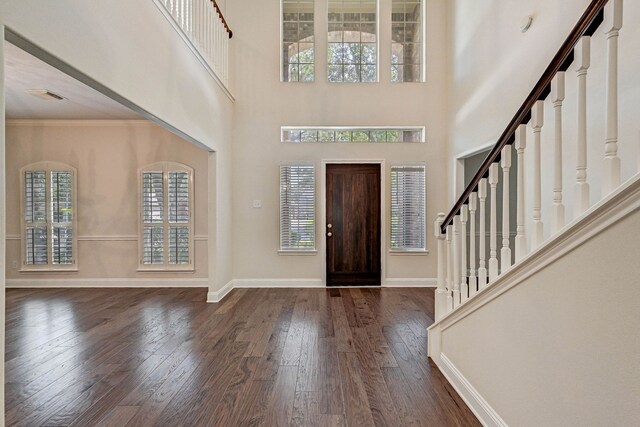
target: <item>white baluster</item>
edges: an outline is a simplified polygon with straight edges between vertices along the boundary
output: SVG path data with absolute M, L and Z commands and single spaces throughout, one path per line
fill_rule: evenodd
M 482 178 L 478 185 L 479 209 L 480 213 L 479 220 L 479 258 L 478 281 L 478 290 L 482 289 L 486 286 L 487 282 L 486 255 L 486 208 L 487 186 L 487 178 Z
M 510 213 L 510 186 L 509 173 L 512 161 L 512 149 L 511 145 L 507 145 L 502 149 L 501 156 L 501 163 L 503 174 L 502 227 L 501 269 L 502 273 L 506 272 L 511 266 L 511 257 L 512 257 L 510 245 L 510 223 L 509 219 Z
M 469 208 L 470 218 L 469 222 L 470 226 L 469 261 L 470 266 L 469 269 L 469 298 L 473 297 L 476 293 L 478 289 L 477 287 L 476 266 L 476 221 L 477 199 L 477 192 L 471 192 L 469 199 Z
M 453 285 L 453 304 L 454 308 L 460 305 L 461 300 L 460 297 L 460 251 L 460 215 L 455 215 L 453 223 L 453 276 L 454 280 Z
M 498 163 L 494 163 L 490 166 L 489 173 L 490 194 L 491 198 L 490 203 L 490 244 L 489 273 L 489 282 L 492 282 L 498 275 L 499 266 L 497 256 L 497 186 L 499 179 L 499 167 Z
M 461 209 L 461 216 L 460 214 L 461 222 L 461 274 L 460 283 L 461 303 L 465 302 L 469 297 L 469 290 L 467 280 L 467 226 L 469 211 L 467 205 L 463 205 Z
M 452 293 L 454 280 L 453 277 L 453 263 L 452 242 L 453 232 L 451 223 L 446 228 L 447 257 L 447 296 L 446 305 L 447 313 L 453 309 L 453 297 Z
M 603 197 L 609 194 L 620 185 L 621 175 L 621 163 L 618 153 L 618 38 L 623 19 L 623 0 L 610 0 L 605 7 L 604 23 L 607 39 L 607 80 L 606 84 L 605 145 L 605 154 L 603 174 Z
M 437 283 L 435 312 L 436 320 L 442 318 L 447 311 L 446 306 L 447 293 L 446 288 L 445 271 L 446 267 L 445 260 L 445 236 L 441 228 L 445 218 L 445 213 L 439 213 L 434 225 L 434 233 L 437 240 L 438 261 L 437 262 Z
M 565 72 L 558 72 L 552 81 L 551 88 L 551 99 L 554 107 L 555 115 L 555 137 L 554 170 L 553 201 L 553 209 L 552 232 L 553 234 L 563 227 L 565 223 L 565 208 L 563 202 L 562 162 L 562 104 L 565 97 Z
M 589 198 L 589 185 L 587 182 L 587 96 L 586 92 L 587 86 L 587 72 L 590 65 L 590 37 L 584 36 L 579 40 L 574 49 L 574 61 L 576 68 L 578 85 L 577 126 L 577 152 L 576 175 L 575 216 L 578 217 L 589 208 L 590 203 Z
M 534 155 L 533 168 L 533 208 L 532 213 L 533 219 L 532 242 L 532 249 L 537 247 L 543 242 L 543 223 L 541 217 L 541 131 L 544 121 L 544 101 L 536 101 L 532 110 L 531 123 L 534 134 L 534 142 L 533 151 Z
M 517 230 L 515 244 L 515 260 L 517 262 L 525 256 L 527 252 L 527 247 L 525 219 L 526 206 L 525 205 L 525 173 L 524 154 L 526 146 L 526 125 L 520 125 L 515 132 L 515 146 L 517 154 L 517 166 L 518 170 L 517 189 Z

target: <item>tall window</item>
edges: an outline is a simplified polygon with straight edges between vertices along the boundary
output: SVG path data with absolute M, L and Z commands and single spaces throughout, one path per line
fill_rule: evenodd
M 426 176 L 424 164 L 408 164 L 404 165 L 392 165 L 391 170 L 391 249 L 395 251 L 424 251 L 426 247 L 425 197 Z
M 143 168 L 140 173 L 140 270 L 193 270 L 193 170 L 185 165 L 168 162 L 161 162 Z
M 76 188 L 76 170 L 70 166 L 64 164 L 52 162 L 40 162 L 25 167 L 21 169 L 22 242 L 22 258 L 23 270 L 67 270 L 76 268 L 76 240 L 75 236 L 76 222 L 76 216 L 74 211 Z
M 284 252 L 289 251 L 315 251 L 315 168 L 313 164 L 289 164 L 280 166 L 280 250 Z
M 421 0 L 392 0 L 392 53 L 391 78 L 392 82 L 419 82 L 424 80 L 423 71 L 423 3 Z
M 286 82 L 313 82 L 315 77 L 314 56 L 314 0 L 283 0 L 282 7 L 282 80 Z
M 328 0 L 328 81 L 333 82 L 377 82 L 377 0 Z

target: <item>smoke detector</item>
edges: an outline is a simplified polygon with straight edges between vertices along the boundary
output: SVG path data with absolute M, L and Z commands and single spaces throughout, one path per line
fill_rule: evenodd
M 57 101 L 64 100 L 65 98 L 55 93 L 45 89 L 30 89 L 32 90 L 27 90 L 26 92 L 32 95 L 48 101 Z

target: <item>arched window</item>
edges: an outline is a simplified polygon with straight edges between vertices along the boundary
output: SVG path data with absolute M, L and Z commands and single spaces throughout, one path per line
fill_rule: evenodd
M 77 248 L 76 230 L 77 226 L 76 201 L 76 169 L 66 164 L 45 161 L 28 165 L 21 169 L 21 183 L 22 271 L 57 270 L 77 270 L 76 258 Z
M 423 2 L 420 0 L 392 0 L 392 27 L 391 82 L 419 82 L 424 81 L 423 62 Z
M 193 169 L 185 165 L 172 162 L 160 162 L 141 168 L 139 176 L 139 204 L 140 208 L 139 221 L 139 269 L 155 271 L 172 270 L 193 270 L 194 266 L 193 258 Z
M 283 0 L 282 7 L 282 80 L 286 82 L 313 82 L 315 77 L 314 32 L 314 0 Z
M 377 82 L 377 0 L 329 0 L 328 7 L 328 82 Z

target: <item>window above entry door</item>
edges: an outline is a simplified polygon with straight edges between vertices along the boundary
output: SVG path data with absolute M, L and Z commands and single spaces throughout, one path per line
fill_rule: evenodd
M 281 142 L 306 143 L 311 143 L 316 142 L 325 143 L 329 142 L 340 143 L 425 143 L 425 128 L 420 126 L 360 127 L 353 127 L 349 126 L 343 127 L 293 127 L 285 126 L 281 128 Z

